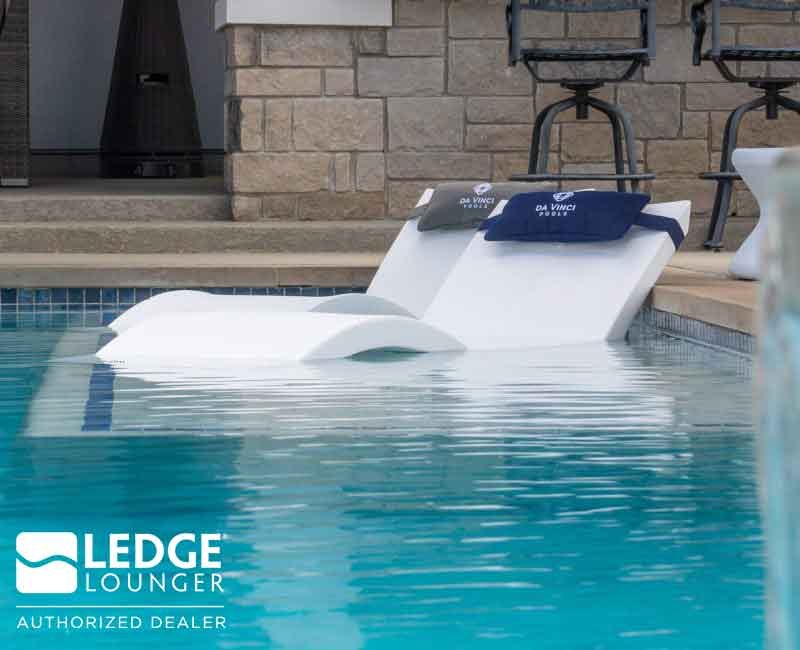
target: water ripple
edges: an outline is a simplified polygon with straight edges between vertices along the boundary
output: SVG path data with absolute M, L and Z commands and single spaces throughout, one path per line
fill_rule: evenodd
M 221 633 L 147 638 L 155 647 L 329 650 L 416 648 L 502 649 L 651 648 L 758 648 L 761 644 L 761 535 L 754 478 L 750 363 L 745 359 L 661 337 L 645 337 L 628 343 L 493 354 L 386 355 L 315 364 L 238 368 L 98 367 L 90 357 L 102 330 L 0 331 L 0 551 L 13 555 L 13 538 L 31 522 L 50 530 L 223 531 L 229 629 Z M 61 650 L 90 647 L 98 639 L 75 634 L 57 637 Z M 43 636 L 28 646 L 5 625 L 0 635 L 4 647 L 42 647 Z M 144 647 L 142 636 L 113 636 L 115 650 Z M 0 597 L 7 613 L 15 590 L 6 584 Z M 98 379 L 111 393 L 91 392 Z

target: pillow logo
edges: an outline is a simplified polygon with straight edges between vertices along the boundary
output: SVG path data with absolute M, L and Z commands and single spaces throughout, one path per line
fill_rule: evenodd
M 78 539 L 74 533 L 64 532 L 21 532 L 16 539 L 16 587 L 18 592 L 24 594 L 66 594 L 76 592 L 78 583 L 77 559 L 78 555 Z
M 482 183 L 474 186 L 473 190 L 476 195 L 481 196 L 489 192 L 493 189 L 493 185 L 490 183 Z
M 575 192 L 561 192 L 553 194 L 553 200 L 557 202 L 562 202 L 567 200 L 574 196 Z

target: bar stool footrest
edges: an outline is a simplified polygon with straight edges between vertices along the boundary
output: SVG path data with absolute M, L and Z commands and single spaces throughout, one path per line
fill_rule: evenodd
M 651 180 L 657 177 L 652 173 L 628 173 L 624 174 L 606 173 L 537 173 L 535 174 L 515 174 L 510 177 L 511 181 L 529 182 L 552 181 L 570 180 L 581 181 L 628 181 Z
M 721 181 L 724 180 L 741 180 L 741 176 L 736 172 L 723 172 L 706 172 L 698 175 L 700 179 Z

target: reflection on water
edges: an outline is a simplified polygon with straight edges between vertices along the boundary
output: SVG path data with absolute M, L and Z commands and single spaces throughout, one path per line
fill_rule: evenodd
M 755 493 L 749 360 L 660 337 L 644 337 L 629 344 L 485 354 L 377 355 L 326 363 L 242 368 L 112 368 L 86 357 L 97 347 L 102 330 L 73 330 L 65 332 L 0 332 L 0 460 L 1 637 L 7 647 L 33 647 L 36 639 L 68 648 L 137 648 L 147 641 L 162 647 L 327 649 L 452 648 L 760 648 L 762 560 Z M 34 520 L 38 529 L 104 531 L 223 530 L 228 629 L 223 632 L 74 633 L 42 632 L 38 638 L 13 632 L 13 538 Z

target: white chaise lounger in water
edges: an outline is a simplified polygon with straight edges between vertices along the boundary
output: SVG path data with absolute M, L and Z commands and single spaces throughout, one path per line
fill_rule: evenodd
M 258 363 L 281 361 L 307 361 L 347 357 L 371 350 L 396 349 L 422 352 L 507 349 L 583 343 L 623 338 L 635 316 L 676 248 L 669 234 L 633 226 L 620 240 L 592 243 L 485 242 L 483 232 L 476 232 L 420 320 L 405 316 L 314 313 L 244 313 L 232 311 L 188 315 L 174 314 L 152 318 L 124 332 L 97 353 L 102 360 L 125 365 L 153 364 Z M 689 229 L 690 201 L 648 205 L 643 211 L 676 219 L 685 235 Z
M 121 333 L 151 318 L 172 313 L 227 312 L 307 312 L 412 316 L 421 317 L 458 258 L 472 239 L 475 229 L 455 229 L 418 232 L 416 219 L 411 219 L 404 225 L 381 264 L 366 293 L 349 293 L 326 297 L 255 296 L 215 295 L 201 291 L 183 290 L 160 294 L 138 304 L 121 315 L 108 326 L 114 331 Z M 434 193 L 434 189 L 427 189 L 418 202 L 417 208 L 428 205 Z

